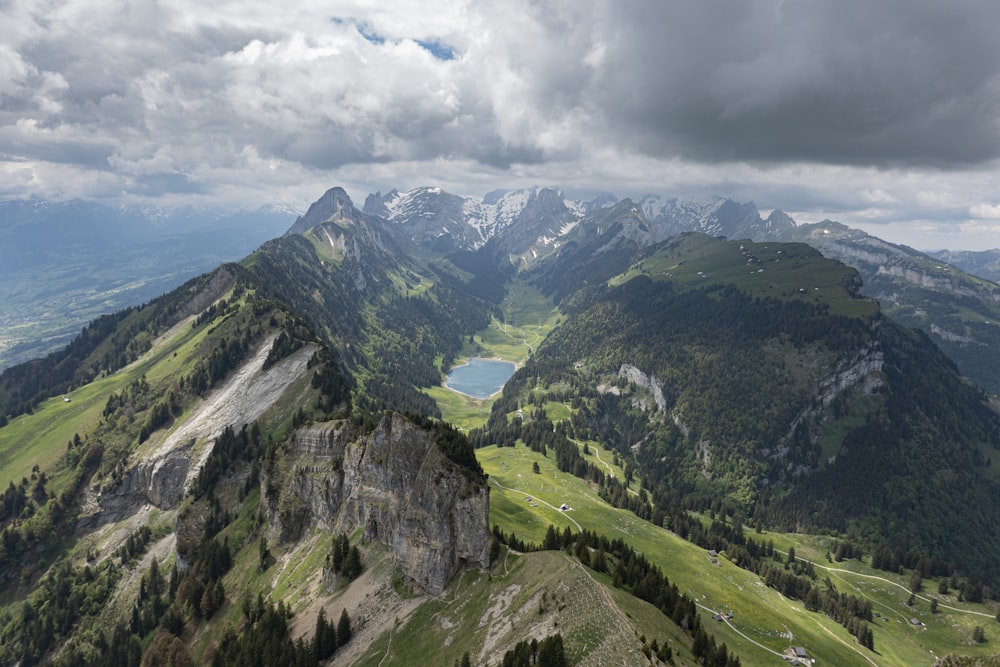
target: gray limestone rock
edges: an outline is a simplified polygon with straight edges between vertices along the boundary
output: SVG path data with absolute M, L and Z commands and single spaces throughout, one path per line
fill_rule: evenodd
M 262 491 L 269 524 L 276 537 L 285 542 L 297 540 L 309 526 L 318 525 L 333 530 L 349 532 L 359 525 L 364 527 L 366 539 L 382 542 L 393 548 L 397 565 L 407 579 L 433 595 L 441 592 L 453 575 L 464 566 L 488 568 L 491 537 L 488 524 L 489 498 L 486 481 L 448 459 L 434 443 L 432 434 L 398 414 L 389 414 L 368 435 L 347 421 L 336 421 L 304 428 L 295 435 L 290 456 L 293 465 L 266 472 L 262 477 Z

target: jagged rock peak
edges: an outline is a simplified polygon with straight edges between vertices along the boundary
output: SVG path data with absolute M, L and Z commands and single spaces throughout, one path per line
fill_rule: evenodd
M 797 226 L 796 221 L 780 209 L 774 209 L 767 218 L 767 224 L 774 228 L 793 228 Z
M 398 197 L 400 193 L 396 188 L 383 195 L 380 190 L 366 196 L 362 210 L 365 214 L 374 215 L 387 219 L 390 215 L 386 202 L 394 199 Z
M 704 201 L 684 200 L 674 197 L 663 197 L 647 195 L 639 199 L 638 204 L 646 216 L 657 228 L 663 237 L 689 231 L 695 231 L 714 236 L 725 236 L 731 238 L 741 238 L 751 236 L 750 232 L 761 223 L 757 207 L 753 202 L 739 203 L 726 198 L 716 197 Z
M 330 189 L 316 202 L 312 205 L 307 213 L 307 215 L 315 209 L 320 209 L 329 210 L 333 212 L 338 212 L 345 207 L 353 207 L 353 203 L 349 196 L 343 188 L 337 186 Z
M 761 220 L 759 214 L 755 216 L 757 220 L 745 226 L 739 231 L 744 231 L 748 237 L 758 241 L 769 240 L 781 240 L 798 227 L 796 221 L 779 209 L 774 209 L 765 220 Z
M 466 248 L 478 246 L 483 240 L 478 230 L 469 224 L 466 211 L 468 200 L 445 191 L 439 187 L 420 187 L 404 192 L 394 189 L 383 196 L 379 191 L 365 199 L 364 214 L 377 216 L 395 225 L 397 232 L 414 243 L 434 247 L 442 253 L 454 248 Z
M 338 186 L 329 189 L 323 196 L 311 205 L 304 216 L 299 217 L 285 235 L 302 233 L 317 225 L 335 218 L 356 218 L 357 212 L 350 197 L 343 188 Z

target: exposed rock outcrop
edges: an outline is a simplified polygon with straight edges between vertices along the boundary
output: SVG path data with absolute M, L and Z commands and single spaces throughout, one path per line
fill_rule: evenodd
M 308 372 L 308 362 L 317 349 L 314 345 L 306 345 L 267 370 L 262 369 L 276 336 L 270 335 L 247 362 L 230 376 L 220 388 L 212 392 L 192 413 L 189 418 L 163 437 L 153 452 L 144 456 L 134 456 L 117 486 L 100 494 L 95 487 L 88 492 L 96 496 L 90 500 L 99 510 L 87 521 L 113 522 L 135 513 L 148 504 L 161 509 L 171 509 L 177 506 L 197 476 L 211 452 L 215 440 L 228 425 L 238 429 L 260 417 L 278 400 L 286 389 Z
M 364 525 L 366 539 L 380 541 L 392 547 L 398 567 L 408 580 L 432 594 L 440 593 L 454 574 L 463 566 L 488 567 L 491 538 L 488 525 L 489 497 L 485 480 L 448 459 L 434 443 L 432 433 L 397 414 L 387 414 L 371 434 L 346 421 L 336 421 L 301 429 L 293 438 L 290 468 L 269 470 L 262 477 L 262 491 L 270 528 L 281 541 L 296 541 L 311 524 L 347 532 Z
M 343 188 L 335 187 L 329 189 L 321 198 L 312 204 L 304 215 L 299 217 L 284 235 L 302 234 L 315 226 L 327 221 L 344 218 L 350 219 L 357 217 L 359 212 L 354 208 L 352 200 Z
M 657 380 L 655 375 L 648 376 L 638 368 L 630 364 L 622 364 L 619 370 L 618 375 L 629 382 L 637 386 L 647 390 L 652 394 L 656 407 L 661 412 L 666 412 L 668 407 L 666 399 L 664 395 L 661 382 Z
M 814 403 L 801 411 L 792 421 L 787 432 L 773 453 L 771 458 L 782 459 L 788 454 L 795 433 L 801 424 L 811 420 L 822 419 L 825 412 L 837 397 L 848 391 L 852 391 L 860 395 L 869 396 L 875 393 L 884 383 L 884 355 L 879 345 L 875 343 L 862 348 L 855 356 L 841 359 L 832 373 L 819 382 Z M 798 468 L 794 473 L 799 474 L 806 472 L 806 468 Z
M 179 310 L 177 314 L 178 321 L 184 318 L 200 313 L 227 293 L 234 286 L 237 277 L 229 266 L 223 265 L 211 273 L 207 281 L 200 285 L 193 285 L 189 288 L 190 292 L 190 298 Z

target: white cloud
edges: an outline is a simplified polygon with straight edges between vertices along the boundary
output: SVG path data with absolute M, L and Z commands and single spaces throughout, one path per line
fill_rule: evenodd
M 1000 219 L 1000 204 L 995 205 L 987 203 L 981 203 L 970 207 L 969 214 L 972 218 L 983 219 Z
M 718 3 L 611 2 L 607 0 L 517 0 L 501 3 L 442 0 L 420 3 L 223 1 L 69 0 L 56 4 L 12 0 L 0 6 L 0 173 L 7 175 L 3 196 L 78 196 L 255 203 L 291 197 L 304 206 L 334 183 L 348 186 L 357 197 L 376 189 L 434 184 L 468 195 L 496 188 L 538 184 L 632 196 L 651 193 L 731 196 L 775 208 L 906 231 L 920 220 L 957 230 L 971 218 L 995 218 L 1000 129 L 992 110 L 1000 103 L 1000 45 L 990 30 L 1000 19 L 1000 5 L 974 0 L 959 6 L 930 1 L 774 3 L 770 0 L 734 0 Z

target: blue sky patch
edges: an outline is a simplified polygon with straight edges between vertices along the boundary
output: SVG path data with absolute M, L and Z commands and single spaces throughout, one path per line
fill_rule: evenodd
M 415 40 L 417 44 L 432 54 L 436 59 L 447 61 L 454 60 L 456 56 L 456 52 L 454 48 L 437 40 Z

